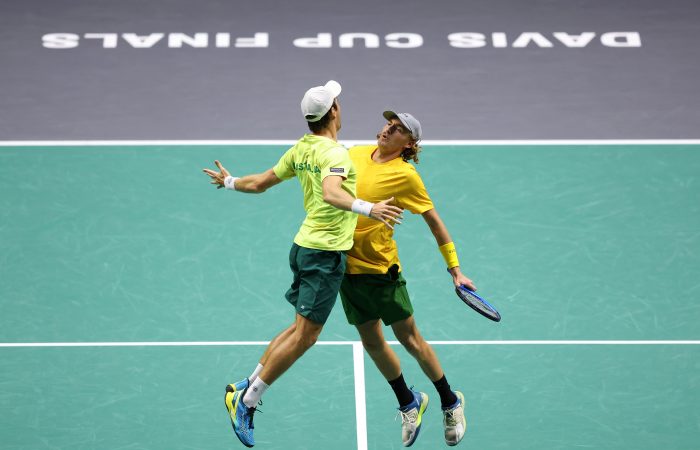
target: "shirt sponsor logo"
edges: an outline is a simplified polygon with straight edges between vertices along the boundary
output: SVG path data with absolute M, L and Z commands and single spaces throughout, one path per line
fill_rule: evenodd
M 330 172 L 335 173 L 344 173 L 345 171 L 345 169 L 343 168 L 330 168 Z

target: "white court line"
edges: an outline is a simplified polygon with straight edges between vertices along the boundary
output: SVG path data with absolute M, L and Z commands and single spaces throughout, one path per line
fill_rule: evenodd
M 353 349 L 354 372 L 355 384 L 355 395 L 356 413 L 357 435 L 357 440 L 358 450 L 367 450 L 367 437 L 365 391 L 364 360 L 364 349 L 361 342 L 353 342 Z
M 157 342 L 54 342 L 0 343 L 0 348 L 15 348 L 78 347 L 158 347 L 189 346 L 260 346 L 267 345 L 270 341 L 201 341 Z M 597 345 L 700 345 L 700 340 L 461 340 L 457 341 L 427 341 L 432 345 Z M 367 450 L 367 434 L 366 411 L 364 358 L 364 350 L 361 341 L 318 341 L 315 345 L 330 346 L 344 346 L 351 345 L 353 350 L 353 357 L 355 389 L 356 423 L 357 427 L 356 431 L 358 450 Z M 400 345 L 398 341 L 387 341 L 392 345 Z
M 297 140 L 22 140 L 0 141 L 0 147 L 18 147 L 39 146 L 62 147 L 89 146 L 204 146 L 208 145 L 215 146 L 224 145 L 228 146 L 247 145 L 293 145 Z M 499 146 L 556 145 L 700 145 L 700 139 L 556 139 L 550 140 L 544 139 L 520 140 L 427 140 L 421 141 L 422 145 L 445 146 L 455 145 L 472 146 Z M 340 143 L 346 146 L 365 144 L 371 144 L 375 141 L 367 140 L 351 140 L 339 139 Z
M 0 348 L 55 347 L 147 347 L 198 346 L 261 346 L 269 344 L 269 341 L 175 341 L 171 342 L 165 341 L 149 341 L 147 342 L 38 342 L 0 343 Z M 427 341 L 432 345 L 700 345 L 700 340 L 465 340 L 443 341 Z M 354 346 L 361 345 L 361 341 L 318 341 L 315 345 L 324 345 L 337 346 L 350 345 Z M 399 341 L 386 341 L 391 345 L 400 345 Z

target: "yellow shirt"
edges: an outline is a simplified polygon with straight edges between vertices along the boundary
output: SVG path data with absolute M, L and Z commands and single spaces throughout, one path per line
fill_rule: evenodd
M 307 134 L 285 153 L 273 169 L 277 177 L 284 180 L 296 176 L 300 182 L 304 198 L 304 205 L 307 215 L 294 239 L 295 244 L 303 247 L 321 250 L 344 251 L 351 248 L 353 232 L 357 218 L 356 214 L 338 209 L 323 201 L 322 181 L 328 176 L 342 176 L 344 180 L 341 187 L 355 198 L 356 173 L 346 149 L 335 141 L 325 137 Z
M 413 165 L 405 161 L 400 157 L 385 163 L 377 163 L 372 160 L 372 155 L 378 146 L 354 146 L 348 151 L 357 172 L 357 198 L 376 203 L 394 196 L 394 204 L 415 214 L 421 214 L 434 208 L 433 204 L 418 173 Z M 385 274 L 394 263 L 400 266 L 397 246 L 393 238 L 393 231 L 380 222 L 364 216 L 359 216 L 355 230 L 353 247 L 347 252 L 346 274 Z

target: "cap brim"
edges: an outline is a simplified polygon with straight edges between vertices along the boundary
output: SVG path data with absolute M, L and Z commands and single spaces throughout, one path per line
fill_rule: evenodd
M 396 119 L 400 121 L 406 129 L 410 132 L 413 139 L 417 141 L 421 140 L 420 133 L 420 125 L 421 124 L 417 123 L 417 128 L 412 127 L 412 125 L 406 122 L 406 120 L 401 116 L 393 111 L 383 111 L 383 117 L 388 120 Z M 405 116 L 409 116 L 411 115 L 401 113 Z M 417 121 L 414 117 L 413 119 L 417 122 Z
M 398 116 L 395 112 L 391 111 L 384 111 L 383 113 L 383 117 L 388 120 L 390 120 L 394 118 L 398 118 Z

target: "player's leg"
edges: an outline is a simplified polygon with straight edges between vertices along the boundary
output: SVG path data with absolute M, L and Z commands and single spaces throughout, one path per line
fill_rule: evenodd
M 296 327 L 296 320 L 294 323 L 280 333 L 269 343 L 255 368 L 251 374 L 251 375 L 238 382 L 230 384 L 226 387 L 227 392 L 234 392 L 237 390 L 242 390 L 246 388 L 258 377 L 270 355 L 271 351 L 279 345 L 283 341 L 289 337 L 294 331 Z
M 455 445 L 460 442 L 466 429 L 466 420 L 464 416 L 464 398 L 462 393 L 458 391 L 452 391 L 437 357 L 433 349 L 421 335 L 415 323 L 413 316 L 391 324 L 394 333 L 398 340 L 417 361 L 423 371 L 433 383 L 440 396 L 443 413 L 443 419 L 445 438 L 447 445 Z
M 365 349 L 379 370 L 391 386 L 397 398 L 400 407 L 405 407 L 413 401 L 413 395 L 411 391 L 407 386 L 403 378 L 399 358 L 386 341 L 383 334 L 381 322 L 378 320 L 372 320 L 356 326 L 362 342 Z
M 257 405 L 266 389 L 315 343 L 335 302 L 345 266 L 345 255 L 340 252 L 322 251 L 304 248 L 294 244 L 290 253 L 290 266 L 295 277 L 291 287 L 285 296 L 297 311 L 294 324 L 278 335 L 268 347 L 258 376 L 246 389 L 226 393 L 226 403 L 236 435 L 247 446 L 253 446 L 253 417 Z
M 396 396 L 402 420 L 402 441 L 404 446 L 411 446 L 416 439 L 421 428 L 422 417 L 428 405 L 428 398 L 426 394 L 409 389 L 402 375 L 399 358 L 387 343 L 383 334 L 380 318 L 387 322 L 382 314 L 386 313 L 392 319 L 405 317 L 411 313 L 406 310 L 406 305 L 392 306 L 397 288 L 397 274 L 375 275 L 346 275 L 341 286 L 340 294 L 348 321 L 356 326 L 365 349 L 390 385 Z M 389 309 L 383 309 L 384 305 L 389 305 Z
M 323 326 L 297 314 L 294 327 L 287 328 L 288 333 L 283 332 L 279 337 L 275 346 L 271 347 L 265 364 L 258 376 L 244 389 L 226 392 L 225 404 L 230 416 L 234 431 L 243 444 L 249 447 L 254 446 L 253 429 L 253 418 L 257 405 L 267 388 L 295 362 L 307 350 L 315 343 L 321 331 Z
M 297 324 L 295 319 L 294 323 L 293 323 L 274 338 L 266 348 L 265 350 L 258 363 L 264 366 L 267 361 L 272 350 L 294 333 Z
M 391 380 L 395 379 L 401 374 L 401 370 L 399 358 L 386 341 L 383 334 L 381 322 L 378 320 L 372 320 L 356 326 L 362 342 L 363 346 L 372 359 L 379 370 L 387 380 Z
M 422 336 L 417 327 L 413 316 L 409 316 L 408 318 L 394 322 L 390 325 L 396 337 L 403 347 L 416 359 L 424 373 L 427 375 L 430 380 L 434 382 L 443 377 L 443 371 L 439 361 L 433 349 Z
M 335 303 L 345 267 L 345 254 L 337 251 L 324 251 L 302 247 L 294 244 L 290 253 L 290 266 L 294 275 L 294 281 L 285 296 L 297 312 L 294 325 L 290 327 L 275 340 L 275 345 L 269 347 L 269 351 L 265 358 L 263 366 L 256 380 L 252 382 L 244 399 L 245 404 L 251 407 L 255 405 L 264 391 L 273 383 L 310 348 L 315 344 Z
M 262 370 L 257 378 L 263 380 L 268 386 L 272 384 L 310 348 L 315 344 L 323 328 L 323 324 L 317 323 L 307 318 L 297 314 L 295 325 L 291 333 L 279 342 L 270 352 Z

